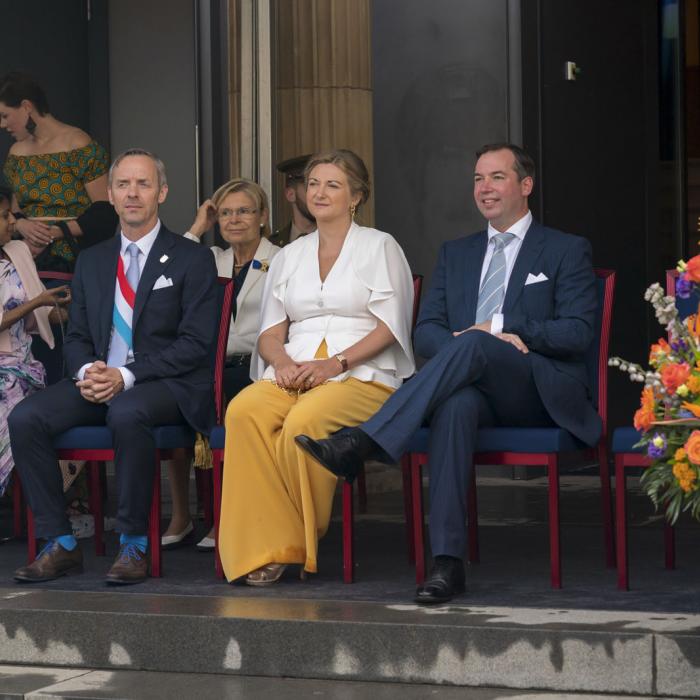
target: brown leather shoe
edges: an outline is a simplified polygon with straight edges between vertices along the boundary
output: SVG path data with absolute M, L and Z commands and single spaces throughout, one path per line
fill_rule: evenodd
M 122 544 L 118 555 L 114 563 L 106 577 L 106 583 L 114 585 L 125 585 L 139 583 L 145 581 L 148 576 L 148 565 L 149 561 L 147 553 L 143 553 L 139 548 L 132 544 Z
M 77 546 L 71 551 L 66 550 L 58 542 L 54 541 L 47 544 L 32 563 L 16 570 L 14 574 L 15 581 L 24 582 L 40 582 L 49 581 L 72 573 L 83 573 L 83 560 L 81 548 Z

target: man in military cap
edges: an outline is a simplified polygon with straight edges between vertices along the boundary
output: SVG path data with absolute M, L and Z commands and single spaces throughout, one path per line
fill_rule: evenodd
M 288 159 L 278 164 L 276 169 L 285 175 L 285 198 L 290 203 L 292 211 L 292 218 L 284 227 L 275 231 L 269 238 L 272 243 L 279 246 L 284 246 L 299 237 L 315 230 L 316 224 L 315 220 L 308 210 L 306 203 L 306 186 L 304 180 L 304 170 L 311 156 L 308 154 Z

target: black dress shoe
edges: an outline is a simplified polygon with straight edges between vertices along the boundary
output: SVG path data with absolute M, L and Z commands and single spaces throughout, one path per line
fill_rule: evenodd
M 417 588 L 415 602 L 422 604 L 437 604 L 447 602 L 457 595 L 465 592 L 465 580 L 464 565 L 461 559 L 445 556 L 437 556 L 429 575 L 422 585 Z
M 307 452 L 323 466 L 337 476 L 344 477 L 347 482 L 352 483 L 362 468 L 365 460 L 374 457 L 379 449 L 377 444 L 365 433 L 357 428 L 349 428 L 328 438 L 316 440 L 302 434 L 295 437 L 296 443 Z

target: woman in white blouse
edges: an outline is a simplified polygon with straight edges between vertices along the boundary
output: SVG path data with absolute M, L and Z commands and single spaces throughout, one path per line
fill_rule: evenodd
M 410 335 L 413 292 L 411 273 L 401 248 L 389 234 L 354 224 L 354 212 L 369 196 L 368 173 L 362 160 L 350 150 L 336 150 L 311 157 L 306 170 L 308 207 L 318 223 L 318 230 L 289 244 L 275 258 L 268 274 L 263 295 L 260 331 L 250 373 L 258 381 L 245 389 L 229 404 L 226 417 L 226 444 L 219 549 L 226 576 L 231 581 L 244 576 L 248 585 L 264 586 L 278 581 L 287 564 L 300 564 L 306 572 L 317 572 L 317 543 L 328 527 L 336 478 L 310 458 L 293 440 L 301 432 L 318 438 L 368 419 L 414 369 Z
M 259 328 L 260 308 L 267 271 L 271 260 L 280 249 L 269 241 L 269 208 L 266 194 L 258 184 L 244 179 L 233 179 L 222 186 L 199 207 L 195 220 L 185 237 L 198 242 L 203 234 L 218 222 L 222 238 L 230 245 L 224 249 L 215 246 L 210 249 L 215 257 L 219 277 L 234 277 L 233 316 L 229 332 L 223 381 L 225 394 L 229 400 L 250 383 L 250 363 Z M 160 540 L 163 547 L 177 546 L 194 530 L 189 508 L 189 459 L 176 459 L 171 462 L 169 470 L 173 507 L 171 522 Z M 197 548 L 204 551 L 214 549 L 213 530 L 197 544 Z

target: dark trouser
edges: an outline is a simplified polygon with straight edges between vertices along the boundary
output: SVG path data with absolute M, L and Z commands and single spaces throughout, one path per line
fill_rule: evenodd
M 430 465 L 430 538 L 433 555 L 448 555 L 463 559 L 466 546 L 466 494 L 473 466 L 473 454 L 479 427 L 496 425 L 519 426 L 550 426 L 552 421 L 543 405 L 533 379 L 529 355 L 520 352 L 512 345 L 482 331 L 469 331 L 452 340 L 412 378 L 396 391 L 371 419 L 359 427 L 376 441 L 395 461 L 400 458 L 413 435 L 428 420 L 430 424 L 429 461 Z
M 115 397 L 109 405 L 91 403 L 84 399 L 72 380 L 62 381 L 30 396 L 18 404 L 8 418 L 8 422 L 13 453 L 26 495 L 35 517 L 37 536 L 44 538 L 70 534 L 72 530 L 65 510 L 60 469 L 52 443 L 55 436 L 72 427 L 106 425 L 111 430 L 114 449 L 118 500 L 116 529 L 125 535 L 146 535 L 152 492 L 155 461 L 155 445 L 151 427 L 160 425 L 185 423 L 174 397 L 163 381 L 155 381 L 139 384 Z
M 233 358 L 228 359 L 223 374 L 223 385 L 224 391 L 227 401 L 231 401 L 242 389 L 252 383 L 250 376 L 250 355 L 234 355 Z

